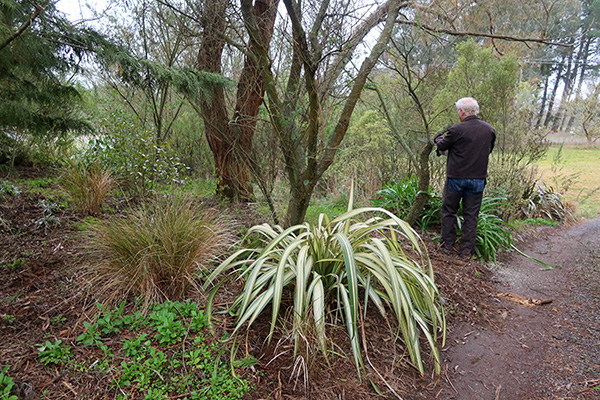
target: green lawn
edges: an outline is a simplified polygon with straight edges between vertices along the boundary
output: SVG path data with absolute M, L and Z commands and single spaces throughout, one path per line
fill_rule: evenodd
M 562 191 L 566 188 L 565 196 L 566 200 L 575 205 L 577 217 L 592 216 L 600 213 L 600 148 L 590 148 L 575 146 L 562 147 L 552 144 L 545 158 L 537 163 L 540 174 L 546 185 L 551 186 L 556 190 Z M 556 157 L 560 152 L 560 157 Z

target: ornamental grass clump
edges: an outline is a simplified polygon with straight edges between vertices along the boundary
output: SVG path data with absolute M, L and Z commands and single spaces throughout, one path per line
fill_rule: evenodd
M 191 286 L 198 287 L 197 283 L 205 274 L 211 263 L 216 260 L 235 241 L 229 222 L 214 209 L 201 209 L 188 198 L 167 196 L 144 204 L 124 218 L 118 217 L 99 222 L 90 228 L 91 238 L 88 244 L 88 250 L 97 262 L 93 266 L 91 283 L 101 302 L 114 305 L 131 296 L 137 296 L 143 303 L 144 312 L 151 302 L 180 299 Z
M 353 356 L 359 376 L 363 367 L 361 340 L 359 336 L 360 321 L 359 308 L 372 304 L 385 318 L 390 311 L 395 318 L 395 332 L 401 335 L 412 363 L 424 374 L 421 341 L 425 341 L 434 360 L 436 373 L 440 371 L 440 361 L 437 345 L 439 334 L 445 339 L 445 319 L 429 258 L 422 240 L 408 224 L 383 208 L 363 208 L 352 210 L 350 201 L 349 210 L 331 221 L 326 214 L 321 214 L 314 225 L 306 223 L 285 229 L 264 224 L 252 227 L 247 234 L 253 246 L 238 250 L 213 271 L 207 282 L 215 280 L 220 274 L 227 273 L 227 277 L 244 283 L 244 288 L 229 309 L 237 318 L 234 334 L 245 326 L 250 326 L 268 306 L 272 309 L 269 335 L 270 340 L 277 325 L 284 325 L 287 315 L 292 315 L 292 322 L 283 328 L 294 337 L 296 353 L 301 341 L 315 333 L 321 350 L 325 357 L 334 352 L 327 338 L 326 323 L 343 321 L 349 335 Z M 287 301 L 283 291 L 289 292 L 294 301 Z
M 60 180 L 60 184 L 70 197 L 74 208 L 79 212 L 85 215 L 91 215 L 95 216 L 99 214 L 103 203 L 107 195 L 113 187 L 114 182 L 110 170 L 106 169 L 99 161 L 86 162 L 82 161 L 70 161 L 66 164 L 64 174 Z

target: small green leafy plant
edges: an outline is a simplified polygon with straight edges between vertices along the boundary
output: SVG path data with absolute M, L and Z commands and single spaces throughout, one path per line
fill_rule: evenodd
M 4 367 L 0 373 L 0 400 L 18 400 L 18 397 L 15 395 L 11 395 L 12 388 L 15 386 L 13 378 L 7 375 L 9 367 Z
M 360 376 L 363 365 L 359 335 L 359 293 L 364 292 L 364 305 L 371 302 L 385 317 L 390 310 L 394 315 L 412 363 L 424 375 L 421 340 L 425 341 L 435 363 L 435 369 L 439 373 L 440 361 L 437 346 L 438 333 L 445 337 L 445 319 L 438 290 L 434 282 L 433 271 L 425 247 L 416 232 L 406 223 L 387 210 L 380 208 L 362 208 L 353 210 L 351 195 L 348 211 L 332 220 L 324 213 L 314 225 L 307 223 L 284 229 L 278 226 L 258 225 L 249 230 L 247 238 L 252 245 L 239 250 L 222 263 L 209 278 L 210 282 L 227 271 L 228 277 L 244 283 L 244 289 L 229 309 L 237 318 L 234 335 L 246 325 L 250 326 L 270 304 L 272 316 L 268 338 L 273 336 L 276 325 L 282 324 L 294 339 L 297 352 L 302 337 L 308 337 L 306 329 L 314 329 L 322 354 L 326 357 L 329 352 L 325 327 L 331 315 L 334 323 L 343 320 L 350 339 L 353 357 Z M 284 291 L 292 293 L 293 303 L 285 302 Z M 279 314 L 293 315 L 291 325 Z M 404 250 L 403 243 L 413 250 Z
M 0 199 L 4 196 L 17 196 L 21 194 L 21 192 L 19 188 L 11 183 L 7 181 L 2 181 L 0 184 Z
M 25 258 L 20 257 L 18 258 L 12 262 L 7 263 L 6 265 L 9 271 L 13 271 L 14 272 L 22 270 L 24 266 L 25 266 L 27 262 Z
M 51 201 L 47 199 L 43 199 L 39 201 L 38 206 L 43 210 L 43 216 L 35 220 L 34 224 L 38 229 L 42 229 L 46 232 L 61 223 L 57 215 L 61 210 L 62 206 L 55 202 Z
M 62 344 L 62 340 L 56 340 L 55 342 L 45 341 L 45 343 L 36 345 L 38 349 L 38 357 L 42 363 L 46 365 L 55 364 L 57 365 L 66 363 L 70 360 L 70 356 L 71 346 L 65 346 Z

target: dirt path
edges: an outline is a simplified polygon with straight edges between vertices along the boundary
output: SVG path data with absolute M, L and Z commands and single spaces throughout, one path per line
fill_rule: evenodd
M 590 220 L 585 220 L 568 228 L 539 229 L 527 243 L 518 245 L 526 253 L 555 266 L 552 270 L 517 254 L 506 255 L 494 269 L 497 291 L 540 300 L 553 299 L 549 304 L 530 306 L 520 304 L 506 297 L 497 297 L 491 301 L 499 303 L 497 322 L 486 328 L 463 323 L 453 326 L 449 334 L 450 342 L 444 353 L 446 372 L 435 398 L 470 400 L 500 399 L 513 400 L 562 399 L 600 399 L 600 217 Z

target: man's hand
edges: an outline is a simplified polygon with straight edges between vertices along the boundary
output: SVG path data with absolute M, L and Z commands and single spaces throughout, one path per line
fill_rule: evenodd
M 451 126 L 452 125 L 447 125 L 438 131 L 437 131 L 432 140 L 432 143 L 435 144 L 437 143 L 438 139 L 446 134 Z
M 436 144 L 438 139 L 445 134 L 446 131 L 442 130 L 439 130 L 434 136 L 431 143 Z
M 446 126 L 439 130 L 434 136 L 432 140 L 432 144 L 437 145 L 437 143 L 440 139 L 442 137 L 446 134 L 451 126 L 452 125 L 446 125 Z M 447 150 L 445 151 L 440 151 L 440 150 L 436 148 L 436 155 L 438 156 L 447 155 Z

